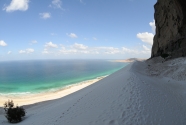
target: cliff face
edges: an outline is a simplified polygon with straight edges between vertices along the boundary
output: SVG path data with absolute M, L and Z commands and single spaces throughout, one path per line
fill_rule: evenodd
M 159 56 L 162 54 L 168 54 L 173 58 L 184 56 L 186 56 L 186 10 L 186 1 L 184 0 L 157 0 L 157 2 L 154 6 L 155 10 L 154 19 L 155 17 L 156 31 L 156 35 L 154 36 L 154 40 L 152 49 L 152 53 L 151 57 L 154 57 Z

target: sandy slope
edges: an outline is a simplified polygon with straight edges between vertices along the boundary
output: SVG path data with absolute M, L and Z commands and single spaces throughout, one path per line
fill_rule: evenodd
M 176 71 L 178 75 L 181 71 L 178 69 L 174 69 L 174 72 L 169 72 L 168 75 L 162 73 L 163 71 L 165 72 L 171 68 L 173 62 L 180 67 L 185 68 L 185 60 L 183 57 L 181 62 L 173 60 L 162 64 L 154 61 L 162 59 L 157 58 L 153 60 L 144 62 L 135 62 L 122 69 L 111 75 L 84 89 L 79 91 L 60 99 L 40 103 L 26 107 L 27 109 L 27 117 L 19 125 L 88 125 L 186 125 L 186 101 L 185 97 L 186 83 L 185 79 L 182 79 L 182 81 L 175 79 L 180 78 L 175 73 Z M 0 115 L 0 125 L 6 125 L 8 124 L 6 120 L 3 115 Z M 163 66 L 167 64 L 167 69 L 160 68 L 155 66 L 165 67 Z M 171 73 L 178 77 L 171 77 Z M 154 73 L 155 71 L 157 71 L 155 76 Z

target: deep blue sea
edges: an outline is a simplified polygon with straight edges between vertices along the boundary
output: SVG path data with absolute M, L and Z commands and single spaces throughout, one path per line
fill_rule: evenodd
M 126 66 L 129 63 L 113 62 L 105 60 L 35 60 L 33 61 L 16 61 L 4 62 L 0 62 L 0 95 L 13 94 L 39 93 L 41 92 L 50 91 L 56 90 L 63 87 L 74 84 L 84 81 L 94 79 L 98 77 L 105 76 L 111 74 L 116 71 Z

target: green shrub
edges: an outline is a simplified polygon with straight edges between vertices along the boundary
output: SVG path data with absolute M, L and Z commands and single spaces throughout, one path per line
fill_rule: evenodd
M 4 103 L 5 116 L 10 123 L 17 123 L 21 121 L 22 121 L 22 117 L 26 116 L 25 115 L 25 109 L 23 107 L 19 107 L 19 106 L 14 107 L 14 104 L 12 100 L 11 101 L 7 100 L 9 101 Z
M 161 57 L 165 59 L 166 58 L 170 55 L 168 54 L 161 54 Z

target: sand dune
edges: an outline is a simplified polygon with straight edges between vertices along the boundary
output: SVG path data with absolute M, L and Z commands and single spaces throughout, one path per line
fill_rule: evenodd
M 180 79 L 179 74 L 186 73 L 185 70 L 185 58 L 183 58 L 172 60 L 162 63 L 160 58 L 156 58 L 149 61 L 143 61 L 145 62 L 138 61 L 130 64 L 126 67 L 95 83 L 81 90 L 59 99 L 43 102 L 25 107 L 27 110 L 27 115 L 25 118 L 19 125 L 90 125 L 159 125 L 186 125 L 186 107 L 185 109 L 186 101 L 185 97 L 186 83 L 186 79 Z M 2 114 L 0 117 L 0 125 L 7 125 L 9 124 Z M 173 68 L 173 70 L 171 66 L 179 66 Z

